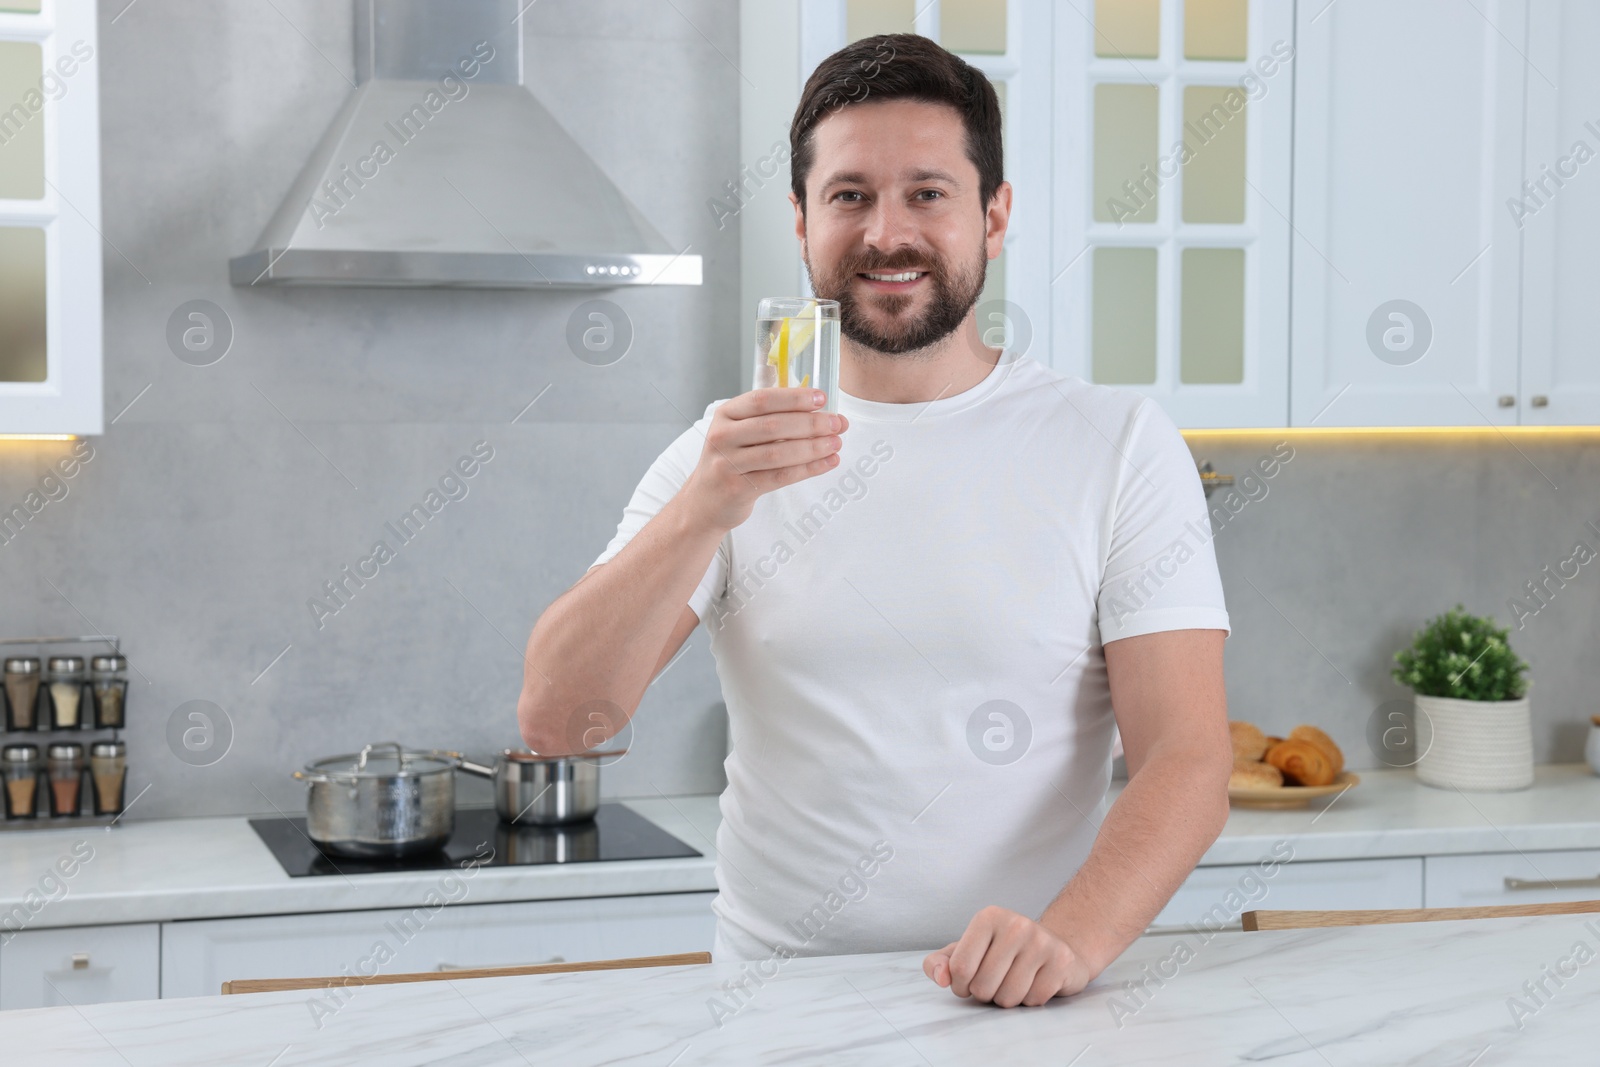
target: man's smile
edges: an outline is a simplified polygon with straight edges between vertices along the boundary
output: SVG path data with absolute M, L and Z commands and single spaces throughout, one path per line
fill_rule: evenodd
M 894 293 L 904 293 L 916 287 L 928 272 L 922 271 L 875 272 L 860 272 L 857 277 L 864 280 L 868 289 L 875 292 Z

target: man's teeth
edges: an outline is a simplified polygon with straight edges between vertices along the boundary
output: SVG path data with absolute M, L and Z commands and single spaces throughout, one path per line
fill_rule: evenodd
M 923 272 L 906 272 L 890 274 L 870 272 L 866 274 L 869 279 L 884 282 L 902 282 L 911 281 L 920 277 Z

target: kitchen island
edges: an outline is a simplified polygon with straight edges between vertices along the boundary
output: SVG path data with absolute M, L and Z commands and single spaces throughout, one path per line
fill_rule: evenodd
M 1398 1063 L 1484 1067 L 1507 1064 L 1595 1062 L 1594 997 L 1600 990 L 1600 922 L 1593 916 L 1547 916 L 1313 930 L 1144 937 L 1083 993 L 1039 1007 L 1001 1010 L 958 999 L 923 977 L 920 953 L 793 959 L 761 963 L 430 982 L 356 988 L 333 1014 L 311 1010 L 319 992 L 285 992 L 17 1011 L 0 1017 L 0 1047 L 7 1063 L 175 1067 L 222 1064 L 294 1065 L 466 1063 L 518 1067 L 531 1063 L 667 1065 L 805 1063 L 969 1065 L 1002 1055 L 1007 1067 L 1241 1063 L 1267 1060 L 1289 1067 Z

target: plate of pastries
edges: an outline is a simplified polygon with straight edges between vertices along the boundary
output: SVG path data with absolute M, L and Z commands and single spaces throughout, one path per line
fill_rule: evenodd
M 1316 798 L 1338 794 L 1359 783 L 1358 775 L 1344 770 L 1343 752 L 1324 731 L 1312 725 L 1298 725 L 1285 737 L 1271 736 L 1249 722 L 1229 721 L 1235 766 L 1229 779 L 1229 796 L 1232 806 L 1244 808 L 1279 809 L 1303 807 Z

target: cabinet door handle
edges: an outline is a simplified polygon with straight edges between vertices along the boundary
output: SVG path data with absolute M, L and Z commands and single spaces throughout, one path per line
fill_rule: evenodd
M 90 965 L 90 957 L 89 953 L 75 953 L 70 957 L 72 969 L 77 970 L 81 970 L 88 969 Z
M 1515 395 L 1505 394 L 1498 397 L 1498 403 L 1500 407 L 1505 408 L 1514 407 L 1516 402 Z
M 1544 408 L 1548 406 L 1549 402 L 1548 396 L 1544 395 L 1536 395 L 1531 398 L 1531 406 L 1535 408 Z
M 1508 877 L 1504 878 L 1504 887 L 1508 890 L 1534 890 L 1546 888 L 1568 889 L 1573 888 L 1600 888 L 1600 875 L 1590 878 L 1579 878 L 1548 880 L 1544 879 L 1527 879 Z
M 532 966 L 567 962 L 563 956 L 556 955 L 544 960 L 540 960 L 527 964 L 464 965 L 442 962 L 435 967 L 435 972 L 450 972 L 454 971 L 488 969 L 499 967 Z

